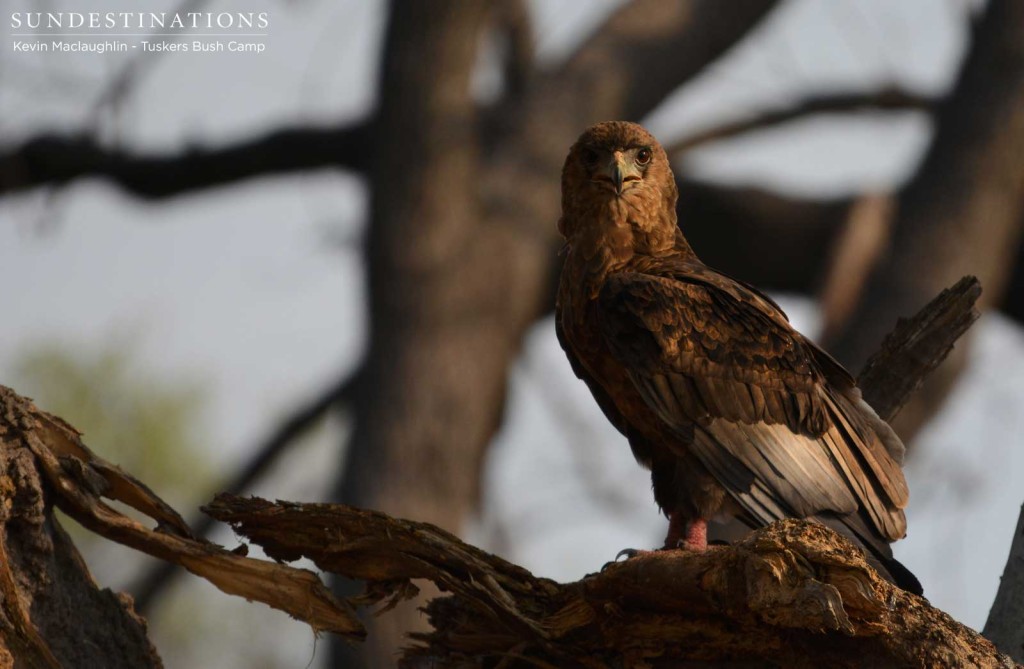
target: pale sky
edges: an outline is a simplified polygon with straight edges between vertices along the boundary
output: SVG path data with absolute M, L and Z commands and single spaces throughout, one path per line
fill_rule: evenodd
M 34 192 L 0 201 L 0 314 L 0 384 L 27 345 L 53 339 L 70 348 L 93 347 L 126 330 L 140 333 L 145 367 L 155 375 L 203 379 L 213 398 L 204 419 L 211 452 L 228 467 L 284 413 L 356 363 L 364 345 L 363 270 L 357 246 L 337 239 L 359 240 L 366 213 L 366 193 L 358 177 L 326 172 L 267 179 L 160 202 L 144 203 L 100 182 L 83 181 L 49 193 Z M 486 510 L 470 534 L 494 547 L 543 575 L 574 580 L 611 558 L 621 548 L 658 544 L 665 526 L 650 497 L 649 478 L 633 461 L 625 442 L 612 432 L 558 350 L 549 321 L 530 332 L 524 357 L 514 369 L 508 419 L 492 457 Z M 268 51 L 262 54 L 166 54 L 159 56 L 115 117 L 101 117 L 103 135 L 126 146 L 157 150 L 231 142 L 278 126 L 355 120 L 372 108 L 384 3 L 359 0 L 225 1 L 206 3 L 207 11 L 269 11 Z M 980 323 L 970 371 L 940 420 L 928 429 L 908 466 L 912 497 L 909 538 L 896 546 L 896 554 L 920 577 L 931 601 L 970 626 L 984 624 L 1020 503 L 1024 456 L 1016 446 L 1024 433 L 1024 336 L 1018 328 L 991 316 Z M 931 93 L 947 85 L 964 43 L 964 3 L 956 0 L 797 0 L 779 10 L 751 40 L 650 116 L 648 126 L 663 139 L 809 91 L 868 89 L 891 81 Z M 928 125 L 917 115 L 821 119 L 695 153 L 683 167 L 704 178 L 763 184 L 793 193 L 828 194 L 891 187 L 910 173 L 928 139 Z M 0 56 L 0 136 L 7 143 L 43 130 L 71 131 L 85 127 L 91 101 L 131 54 L 12 54 L 7 34 Z M 250 654 L 240 658 L 228 648 L 182 657 L 163 646 L 169 667 L 247 665 L 256 653 L 273 666 L 305 666 L 313 652 L 308 632 L 269 610 L 237 632 Z M 543 62 L 556 61 L 617 2 L 533 1 Z M 290 460 L 287 482 L 265 482 L 258 492 L 267 496 L 316 499 L 333 453 L 326 438 L 320 451 Z M 292 630 L 287 642 L 261 652 L 251 626 Z M 796 322 L 813 332 L 813 308 L 807 301 L 785 301 Z M 52 0 L 53 9 L 109 11 L 108 3 L 90 0 Z M 192 584 L 231 616 L 250 606 Z M 572 395 L 571 406 L 552 413 L 547 393 Z M 37 8 L 26 0 L 0 2 L 3 14 Z M 586 479 L 617 503 L 614 510 L 596 501 Z M 145 9 L 169 10 L 178 3 L 147 0 Z M 555 413 L 576 416 L 569 428 Z M 579 459 L 579 443 L 594 453 Z

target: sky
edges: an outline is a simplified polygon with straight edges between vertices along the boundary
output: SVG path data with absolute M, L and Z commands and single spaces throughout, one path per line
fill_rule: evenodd
M 203 421 L 211 458 L 228 470 L 283 415 L 355 365 L 365 345 L 363 264 L 358 250 L 368 205 L 365 186 L 353 175 L 325 171 L 253 180 L 239 185 L 157 202 L 139 201 L 102 182 L 86 181 L 0 200 L 0 306 L 0 384 L 32 344 L 51 340 L 74 351 L 95 348 L 127 332 L 138 338 L 142 367 L 154 377 L 200 379 L 211 397 Z M 272 16 L 264 54 L 150 54 L 136 85 L 117 108 L 93 114 L 93 101 L 135 54 L 13 54 L 8 33 L 0 53 L 0 139 L 9 144 L 43 131 L 76 132 L 92 128 L 113 145 L 158 151 L 228 143 L 281 126 L 336 123 L 363 117 L 373 108 L 384 4 L 359 0 L 223 0 L 204 4 L 207 11 L 267 11 Z M 546 576 L 575 580 L 626 548 L 659 544 L 665 526 L 650 497 L 649 481 L 569 369 L 546 320 L 531 331 L 513 371 L 507 420 L 490 457 L 486 504 L 467 535 Z M 1020 505 L 1024 456 L 1015 447 L 1024 431 L 1024 334 L 995 315 L 979 323 L 969 371 L 940 418 L 923 433 L 907 468 L 912 493 L 908 538 L 896 546 L 896 555 L 920 577 L 931 600 L 963 622 L 980 628 L 988 612 Z M 965 45 L 964 15 L 973 4 L 956 0 L 795 1 L 786 3 L 746 42 L 644 120 L 665 141 L 723 119 L 780 104 L 808 92 L 869 89 L 894 82 L 927 94 L 945 90 Z M 697 151 L 676 167 L 698 177 L 764 186 L 791 193 L 827 195 L 894 188 L 911 173 L 930 135 L 924 118 L 909 114 L 822 118 Z M 207 644 L 208 655 L 191 655 L 161 646 L 170 666 L 249 666 L 256 655 L 268 666 L 303 666 L 320 662 L 308 631 L 268 610 L 244 624 L 288 631 L 287 640 L 264 652 L 248 626 L 237 631 L 250 655 Z M 567 54 L 618 2 L 533 1 L 541 62 L 551 65 Z M 325 494 L 325 475 L 341 441 L 338 428 L 324 432 L 255 493 L 291 499 L 316 499 Z M 807 300 L 781 296 L 795 323 L 810 335 L 816 328 L 814 305 Z M 249 605 L 214 594 L 209 586 L 192 583 L 216 611 L 235 615 Z M 53 9 L 108 11 L 108 3 L 90 0 L 50 0 Z M 2 15 L 36 8 L 22 0 L 0 1 Z M 484 61 L 475 80 L 483 96 L 491 75 Z M 173 9 L 178 3 L 149 0 L 139 5 L 153 11 Z M 557 409 L 545 398 L 568 397 Z

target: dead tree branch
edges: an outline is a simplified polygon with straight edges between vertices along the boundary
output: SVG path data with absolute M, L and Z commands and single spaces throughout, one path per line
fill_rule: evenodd
M 535 577 L 521 568 L 464 543 L 436 527 L 340 505 L 275 503 L 221 495 L 205 509 L 281 561 L 308 557 L 322 569 L 371 581 L 372 600 L 399 599 L 415 591 L 410 579 L 429 579 L 453 595 L 433 600 L 426 609 L 435 631 L 414 636 L 415 644 L 403 653 L 401 667 L 504 667 L 695 666 L 730 666 L 739 661 L 791 667 L 1015 667 L 991 643 L 918 598 L 881 580 L 851 543 L 823 526 L 794 520 L 783 521 L 754 533 L 737 544 L 700 553 L 664 552 L 609 565 L 600 573 L 566 585 Z
M 948 289 L 944 290 L 911 319 L 898 319 L 896 327 L 883 341 L 881 347 L 868 361 L 858 377 L 858 384 L 866 400 L 884 420 L 891 421 L 928 376 L 950 353 L 954 345 L 980 316 L 980 312 L 975 306 L 982 292 L 981 284 L 976 277 L 967 276 Z
M 249 458 L 220 489 L 226 492 L 237 495 L 244 493 L 281 457 L 283 453 L 332 409 L 350 400 L 358 381 L 358 373 L 346 372 L 341 378 L 307 404 L 302 405 L 275 427 L 262 443 L 256 445 Z M 136 609 L 144 613 L 149 610 L 155 600 L 181 571 L 173 562 L 160 562 L 140 577 L 134 585 L 127 588 L 133 594 Z M 188 523 L 196 537 L 206 540 L 215 526 L 213 519 L 204 514 L 199 514 Z
M 332 631 L 352 640 L 362 639 L 365 633 L 350 606 L 334 597 L 313 572 L 251 558 L 196 539 L 179 515 L 142 483 L 91 452 L 80 439 L 80 434 L 64 421 L 41 410 L 6 387 L 0 386 L 0 437 L 5 457 L 28 458 L 30 469 L 47 483 L 46 500 L 97 534 L 185 568 L 228 593 L 264 603 L 310 624 L 315 630 Z M 0 583 L 17 589 L 4 598 L 12 626 L 0 626 L 0 634 L 8 651 L 14 653 L 27 642 L 45 659 L 44 647 L 53 650 L 69 632 L 60 626 L 71 610 L 76 618 L 89 619 L 96 604 L 85 601 L 68 601 L 52 610 L 16 609 L 14 603 L 25 596 L 25 589 L 39 586 L 32 578 L 17 583 L 10 572 L 14 562 L 0 560 Z M 107 504 L 103 498 L 119 501 L 155 520 L 157 529 L 150 529 Z M 119 649 L 106 648 L 112 657 L 105 663 L 42 663 L 43 667 L 117 666 Z M 14 497 L 9 486 L 0 488 L 5 508 L 25 510 L 27 500 Z M 58 638 L 25 636 L 9 632 L 16 630 L 43 630 Z M 27 655 L 17 658 L 16 666 L 34 666 Z M 33 529 L 38 533 L 53 519 L 48 516 Z M 9 539 L 15 530 L 9 518 L 4 528 Z M 80 561 L 76 553 L 52 557 Z M 131 607 L 122 602 L 125 616 L 133 616 Z M 39 552 L 46 554 L 45 543 L 36 545 Z M 130 666 L 159 666 L 159 659 L 154 663 Z

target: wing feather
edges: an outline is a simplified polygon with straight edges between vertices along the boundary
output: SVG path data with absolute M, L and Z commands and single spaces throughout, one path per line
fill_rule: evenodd
M 661 420 L 691 440 L 690 449 L 746 512 L 763 523 L 794 515 L 806 517 L 819 513 L 854 514 L 860 507 L 881 536 L 891 541 L 905 534 L 906 484 L 894 453 L 891 431 L 883 435 L 877 418 L 863 403 L 845 369 L 793 330 L 777 307 L 751 289 L 718 276 L 703 267 L 694 275 L 681 270 L 669 276 L 626 271 L 609 277 L 599 297 L 601 333 L 614 356 L 627 369 L 642 398 Z

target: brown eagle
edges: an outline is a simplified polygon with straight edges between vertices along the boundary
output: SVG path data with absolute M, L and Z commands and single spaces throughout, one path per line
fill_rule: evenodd
M 567 242 L 557 301 L 555 328 L 576 375 L 585 381 L 609 421 L 626 436 L 637 460 L 651 470 L 655 500 L 671 521 L 664 547 L 703 550 L 707 544 L 707 521 L 734 518 L 753 529 L 789 517 L 812 519 L 838 530 L 867 549 L 868 558 L 884 576 L 909 591 L 922 592 L 917 579 L 892 557 L 889 543 L 905 536 L 908 489 L 901 468 L 905 447 L 889 426 L 864 402 L 853 378 L 837 361 L 793 329 L 781 309 L 764 294 L 701 263 L 676 225 L 677 190 L 666 152 L 646 130 L 631 122 L 606 122 L 587 128 L 570 150 L 562 174 L 562 215 L 557 226 Z

